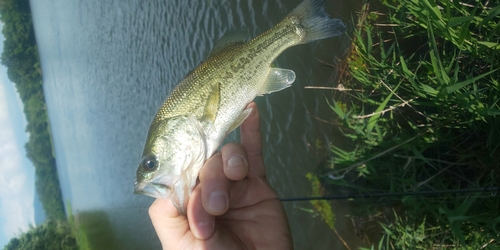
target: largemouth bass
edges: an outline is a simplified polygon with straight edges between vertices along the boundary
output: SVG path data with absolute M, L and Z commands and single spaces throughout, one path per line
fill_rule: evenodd
M 138 167 L 134 193 L 142 194 L 158 198 L 170 198 L 179 212 L 185 215 L 187 202 L 205 160 L 211 156 L 222 142 L 227 134 L 239 126 L 251 112 L 246 106 L 257 96 L 282 90 L 290 86 L 295 81 L 295 73 L 290 69 L 271 68 L 271 63 L 282 52 L 289 47 L 343 34 L 347 28 L 341 20 L 330 18 L 324 11 L 324 0 L 305 0 L 278 24 L 259 36 L 247 42 L 248 32 L 241 30 L 227 33 L 215 46 L 207 59 L 180 81 L 163 103 L 150 125 L 141 160 Z

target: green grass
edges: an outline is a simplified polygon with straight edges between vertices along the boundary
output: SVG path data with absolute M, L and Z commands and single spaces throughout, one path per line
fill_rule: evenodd
M 336 178 L 323 178 L 323 183 L 355 193 L 408 192 L 500 186 L 500 70 L 500 2 L 496 1 L 397 0 L 383 2 L 384 8 L 379 11 L 365 12 L 352 36 L 353 46 L 346 61 L 347 69 L 339 81 L 348 90 L 335 93 L 329 104 L 337 116 L 337 122 L 352 147 L 348 149 L 333 146 L 330 168 L 322 175 Z M 353 212 L 379 222 L 384 237 L 373 246 L 382 249 L 500 249 L 500 199 L 489 194 L 450 194 L 437 197 L 403 197 L 397 200 L 381 199 L 361 207 Z M 399 209 L 391 220 L 382 218 L 380 204 Z

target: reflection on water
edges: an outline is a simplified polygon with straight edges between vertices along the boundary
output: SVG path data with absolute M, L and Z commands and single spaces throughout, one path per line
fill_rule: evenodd
M 159 248 L 159 244 L 147 214 L 147 208 L 153 200 L 149 197 L 132 195 L 135 171 L 151 119 L 166 96 L 177 82 L 207 56 L 215 42 L 227 31 L 239 27 L 248 27 L 252 36 L 256 36 L 280 21 L 301 0 L 255 1 L 217 1 L 195 0 L 182 1 L 54 0 L 32 0 L 31 4 L 44 77 L 44 86 L 64 198 L 70 200 L 75 213 L 98 210 L 106 214 L 115 236 L 118 249 Z M 313 118 L 309 113 L 323 118 L 333 115 L 326 102 L 331 93 L 317 90 L 306 90 L 303 86 L 330 86 L 332 69 L 320 65 L 316 59 L 332 63 L 346 45 L 347 37 L 330 39 L 289 49 L 282 54 L 275 63 L 277 67 L 293 69 L 298 77 L 290 89 L 255 99 L 261 111 L 265 160 L 270 181 L 281 197 L 307 196 L 310 192 L 310 185 L 305 177 L 307 172 L 315 172 L 326 155 L 311 147 L 318 141 L 327 146 L 335 137 L 332 127 Z M 285 203 L 297 249 L 313 247 L 320 249 L 333 248 L 342 249 L 343 245 L 332 233 L 322 220 L 299 208 L 312 208 L 308 202 Z M 328 11 L 347 21 L 351 20 L 352 2 L 327 1 Z M 228 141 L 238 140 L 238 132 L 228 136 Z M 348 222 L 337 222 L 340 227 Z M 346 208 L 340 205 L 334 209 Z
M 87 211 L 78 213 L 74 217 L 75 223 L 78 229 L 77 234 L 86 235 L 82 237 L 88 238 L 86 242 L 90 249 L 118 249 L 119 243 L 117 242 L 117 238 L 113 233 L 113 228 L 108 218 L 107 214 L 103 211 L 97 210 L 92 211 Z M 122 241 L 124 239 L 119 239 Z

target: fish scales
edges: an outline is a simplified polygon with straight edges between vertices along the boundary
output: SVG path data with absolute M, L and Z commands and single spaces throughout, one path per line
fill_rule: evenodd
M 301 40 L 300 36 L 294 32 L 293 28 L 283 22 L 272 29 L 255 38 L 247 43 L 232 46 L 210 57 L 191 73 L 182 80 L 162 106 L 159 111 L 154 120 L 156 122 L 178 115 L 182 115 L 188 112 L 195 114 L 199 118 L 203 116 L 203 107 L 209 94 L 216 84 L 221 84 L 221 98 L 229 98 L 228 101 L 232 101 L 235 94 L 239 92 L 244 93 L 241 89 L 232 88 L 226 88 L 226 86 L 238 85 L 242 88 L 254 92 L 259 88 L 258 84 L 263 84 L 268 72 L 269 66 L 279 54 L 287 48 L 292 46 Z M 220 103 L 225 103 L 223 99 Z

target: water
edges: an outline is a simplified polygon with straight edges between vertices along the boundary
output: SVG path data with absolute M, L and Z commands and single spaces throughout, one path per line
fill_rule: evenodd
M 116 249 L 156 249 L 161 247 L 146 212 L 153 198 L 132 194 L 136 169 L 150 122 L 156 111 L 176 83 L 208 55 L 215 42 L 228 30 L 247 26 L 253 38 L 277 23 L 301 1 L 282 0 L 275 1 L 249 0 L 220 1 L 200 0 L 174 1 L 65 0 L 31 0 L 36 35 L 42 64 L 45 93 L 64 198 L 71 202 L 73 213 L 87 215 L 94 211 L 104 214 L 114 239 Z M 303 89 L 308 85 L 329 86 L 333 84 L 332 69 L 320 65 L 317 60 L 332 62 L 343 53 L 348 40 L 346 36 L 294 47 L 286 51 L 275 61 L 278 67 L 293 69 L 298 77 L 290 89 L 255 99 L 261 112 L 265 160 L 268 178 L 280 197 L 306 196 L 310 194 L 310 185 L 305 177 L 306 172 L 315 172 L 325 155 L 315 148 L 317 140 L 326 146 L 337 138 L 332 127 L 316 120 L 310 114 L 328 119 L 332 114 L 325 101 L 331 92 Z M 311 208 L 308 202 L 285 204 L 297 249 L 342 249 L 343 245 L 322 220 L 299 208 Z M 354 4 L 350 1 L 328 1 L 327 10 L 346 21 L 350 20 Z M 339 231 L 353 231 L 341 220 L 336 223 Z M 226 141 L 238 141 L 238 133 L 232 133 Z M 339 204 L 339 210 L 345 209 Z

